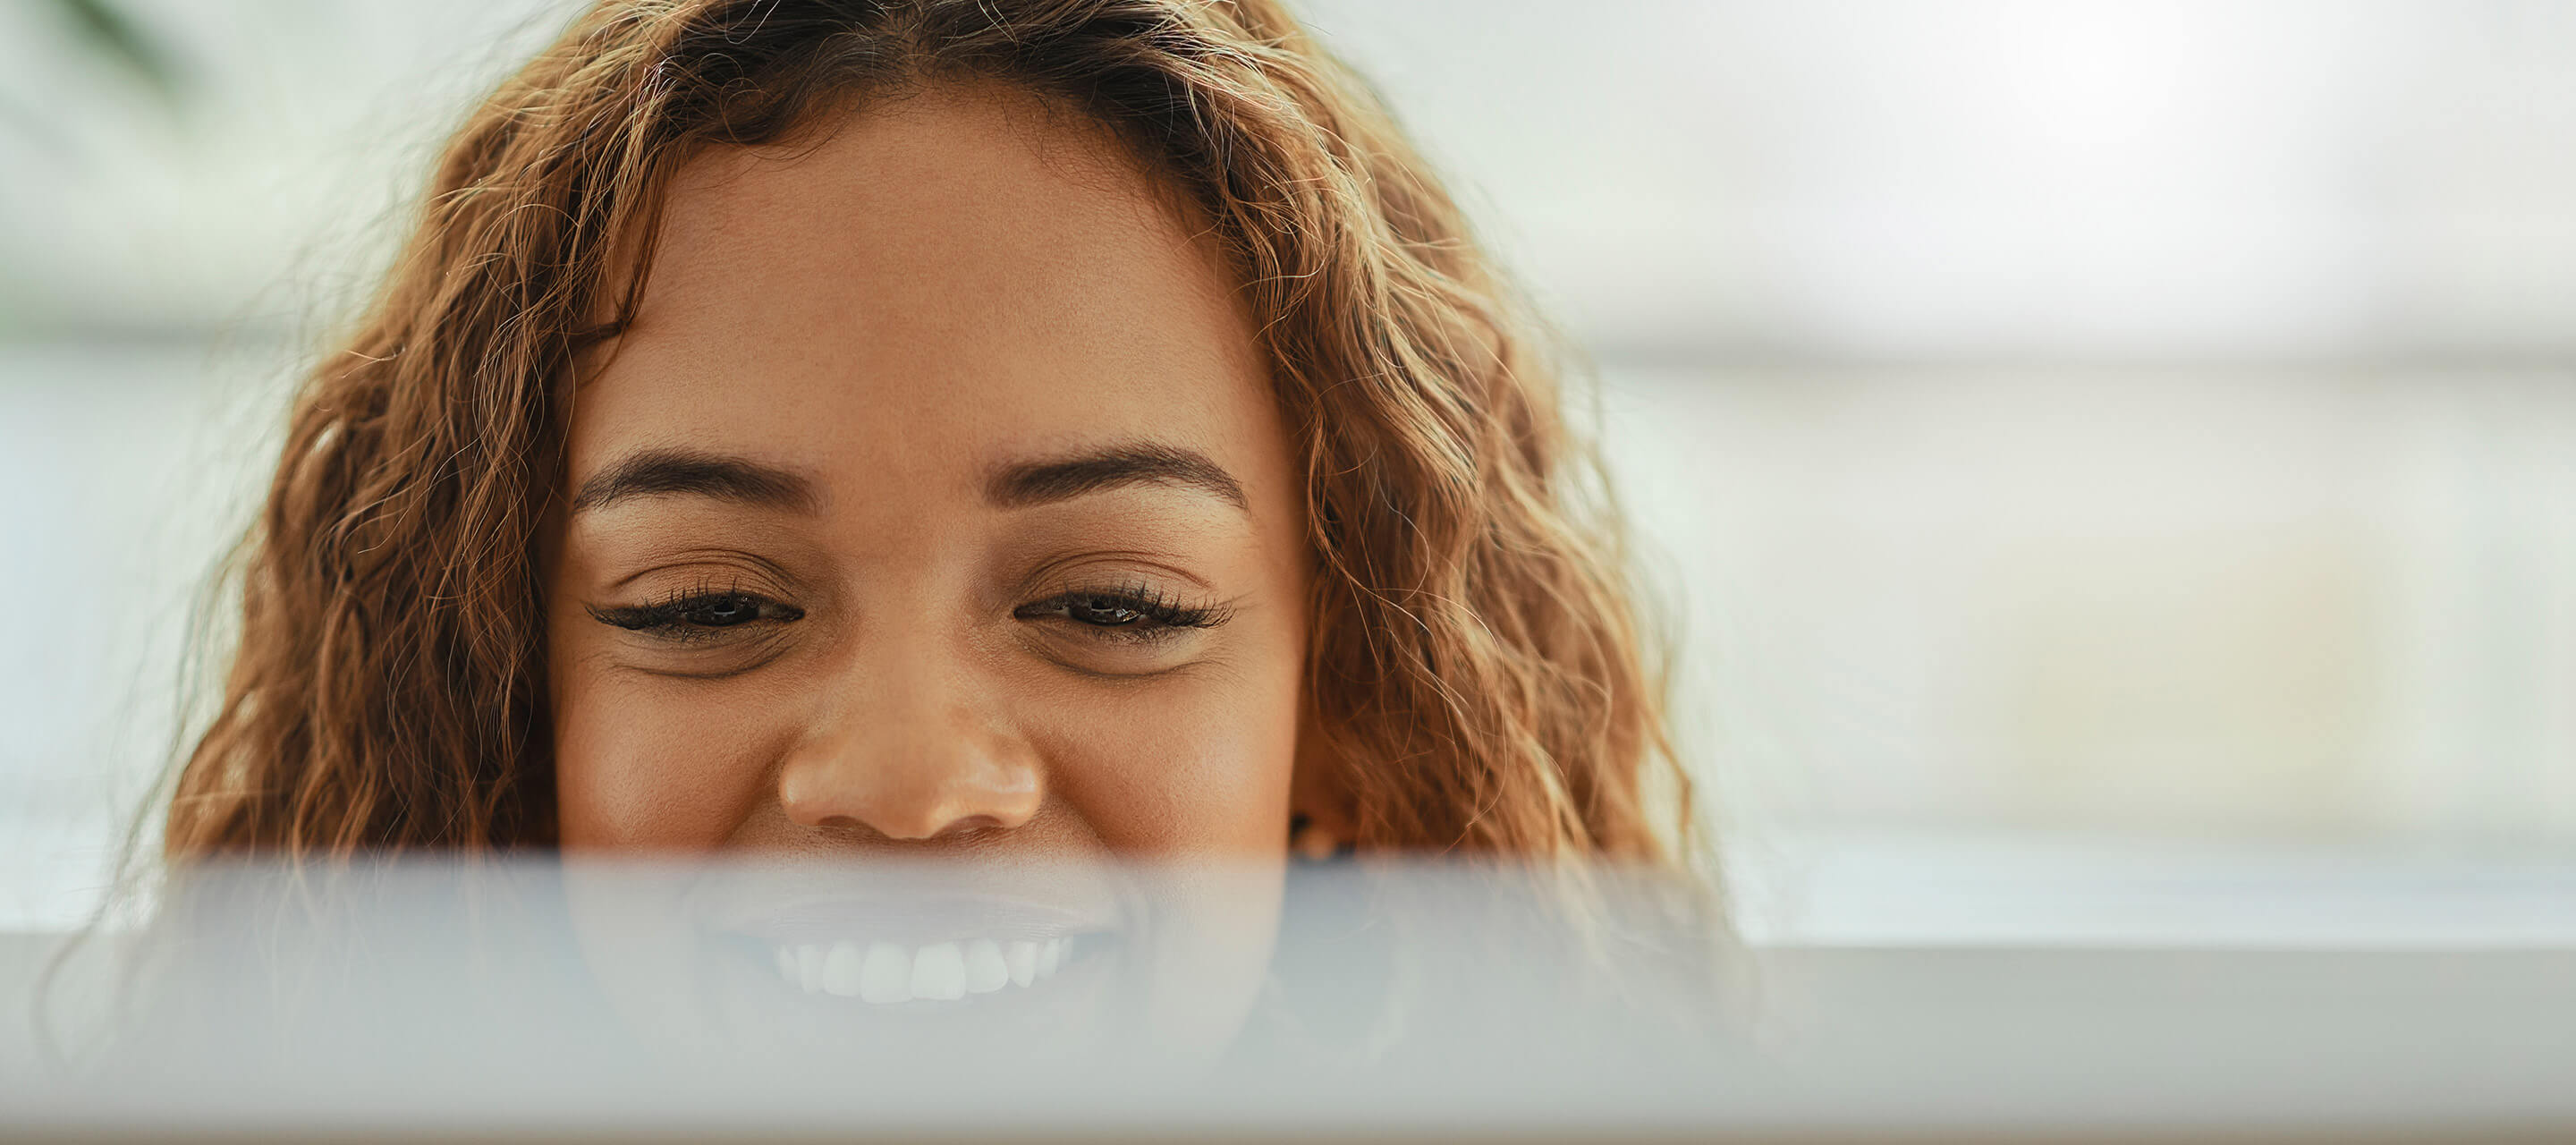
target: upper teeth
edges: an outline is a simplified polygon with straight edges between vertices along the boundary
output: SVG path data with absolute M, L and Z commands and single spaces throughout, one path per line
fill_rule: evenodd
M 873 1004 L 892 1004 L 916 999 L 953 1000 L 972 994 L 991 993 L 1012 985 L 1023 987 L 1056 974 L 1071 940 L 1061 937 L 1042 941 L 999 941 L 989 938 L 933 943 L 916 949 L 888 941 L 782 945 L 776 949 L 777 968 L 786 982 L 807 992 L 859 998 Z

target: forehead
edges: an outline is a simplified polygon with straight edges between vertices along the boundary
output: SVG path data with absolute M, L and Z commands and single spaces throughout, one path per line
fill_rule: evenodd
M 1201 448 L 1238 453 L 1277 433 L 1265 368 L 1230 277 L 1207 230 L 1106 132 L 1079 117 L 1007 91 L 938 87 L 866 106 L 819 139 L 791 148 L 720 148 L 692 160 L 670 187 L 651 275 L 634 321 L 585 380 L 573 425 L 572 477 L 639 443 L 737 449 L 822 469 L 959 466 L 1004 454 L 1048 451 L 1108 438 L 1196 438 Z

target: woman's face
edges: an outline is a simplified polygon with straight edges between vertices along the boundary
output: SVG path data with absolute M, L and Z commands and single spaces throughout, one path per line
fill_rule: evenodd
M 1275 926 L 1307 633 L 1302 497 L 1255 333 L 1210 239 L 1113 141 L 1075 117 L 1002 92 L 938 89 L 873 105 L 809 151 L 720 149 L 691 161 L 672 187 L 648 288 L 630 329 L 589 363 L 570 429 L 566 509 L 548 543 L 548 649 L 561 838 L 568 855 L 723 855 L 773 877 L 697 879 L 683 907 L 709 934 L 702 956 L 750 962 L 749 1000 L 898 1014 L 1045 994 L 1030 958 L 1111 981 L 1146 961 L 1236 961 L 1215 1011 L 1240 1014 Z M 1238 879 L 1198 929 L 1162 924 L 1146 951 L 1107 858 L 1255 871 L 1248 898 Z M 866 871 L 937 870 L 898 887 L 868 882 Z

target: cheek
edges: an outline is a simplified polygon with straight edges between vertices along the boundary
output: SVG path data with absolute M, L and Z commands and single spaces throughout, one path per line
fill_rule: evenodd
M 1149 1046 L 1210 1048 L 1232 1038 L 1259 995 L 1281 922 L 1287 817 L 1301 697 L 1302 662 L 1291 640 L 1255 659 L 1239 660 L 1121 692 L 1093 684 L 1029 710 L 1031 726 L 1043 728 L 1054 793 L 1152 893 L 1151 941 L 1131 953 L 1144 986 L 1135 995 Z
M 1297 664 L 1287 657 L 1280 662 L 1245 666 L 1207 666 L 1207 670 L 1130 689 L 1088 686 L 1028 708 L 1024 725 L 1048 761 L 1053 794 L 1089 826 L 1111 852 L 1138 857 L 1191 855 L 1275 858 L 1282 853 L 1297 730 Z
M 591 666 L 576 659 L 553 673 L 553 728 L 560 838 L 565 847 L 700 851 L 722 846 L 761 800 L 774 752 L 760 705 L 726 693 L 743 682 L 671 680 Z

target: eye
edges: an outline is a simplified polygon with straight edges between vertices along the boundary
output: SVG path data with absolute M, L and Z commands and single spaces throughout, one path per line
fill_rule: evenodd
M 763 601 L 741 594 L 726 594 L 705 598 L 682 609 L 679 615 L 684 622 L 709 627 L 724 627 L 763 618 Z
M 785 623 L 802 618 L 802 609 L 748 592 L 695 590 L 671 595 L 663 601 L 645 605 L 588 609 L 595 620 L 620 628 L 681 640 L 706 639 L 719 635 L 721 631 L 764 621 Z
M 1124 599 L 1112 596 L 1087 595 L 1067 598 L 1063 609 L 1065 617 L 1087 624 L 1105 627 L 1115 627 L 1132 625 L 1147 619 L 1145 613 L 1128 605 Z
M 1090 628 L 1120 630 L 1140 636 L 1163 630 L 1213 627 L 1226 619 L 1223 609 L 1212 606 L 1195 606 L 1172 600 L 1151 588 L 1139 586 L 1113 591 L 1076 591 L 1020 607 L 1013 615 L 1024 620 L 1059 618 Z

